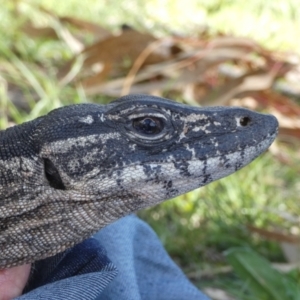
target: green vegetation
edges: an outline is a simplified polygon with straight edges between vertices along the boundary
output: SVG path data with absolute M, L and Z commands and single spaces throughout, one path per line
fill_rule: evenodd
M 248 1 L 220 0 L 190 1 L 188 5 L 185 1 L 159 0 L 143 1 L 125 1 L 115 0 L 109 1 L 87 0 L 49 1 L 51 0 L 6 1 L 2 0 L 0 15 L 2 30 L 0 42 L 0 128 L 4 129 L 12 123 L 21 123 L 46 113 L 52 109 L 63 105 L 88 101 L 101 103 L 109 101 L 108 97 L 95 96 L 87 98 L 82 88 L 60 83 L 57 79 L 56 74 L 58 66 L 72 57 L 72 52 L 63 42 L 44 39 L 35 39 L 23 33 L 22 27 L 28 16 L 38 24 L 43 25 L 47 19 L 26 3 L 38 4 L 60 15 L 67 15 L 92 21 L 115 31 L 124 23 L 140 29 L 162 35 L 174 32 L 196 35 L 208 25 L 211 31 L 218 31 L 251 37 L 272 49 L 295 49 L 300 53 L 299 42 L 300 13 L 298 0 L 265 1 L 255 0 Z M 222 252 L 232 247 L 250 247 L 271 261 L 283 261 L 284 257 L 277 242 L 267 240 L 256 234 L 250 233 L 248 226 L 263 228 L 278 228 L 289 233 L 291 227 L 299 229 L 299 220 L 291 221 L 292 217 L 300 215 L 299 157 L 293 151 L 282 148 L 294 163 L 293 166 L 282 164 L 269 153 L 263 155 L 249 166 L 233 175 L 176 199 L 139 213 L 156 231 L 170 254 L 198 286 L 217 286 L 227 290 L 241 299 L 258 299 L 259 293 L 264 287 L 254 288 L 255 283 L 244 286 L 242 281 L 233 275 L 218 275 L 209 280 L 201 277 L 199 270 L 210 271 L 227 264 Z M 239 266 L 232 251 L 229 260 L 237 272 L 250 260 L 260 260 L 254 254 L 244 255 Z M 270 286 L 283 278 L 276 273 L 269 281 Z M 21 5 L 18 18 L 13 11 L 18 1 Z M 18 102 L 18 95 L 22 92 L 25 97 L 25 102 Z M 299 272 L 292 279 L 299 282 Z M 276 299 L 269 295 L 259 299 Z M 247 279 L 247 272 L 243 272 L 240 276 Z M 297 299 L 288 297 L 279 299 Z
M 281 300 L 285 299 L 296 300 L 300 298 L 300 287 L 297 282 L 298 280 L 291 275 L 283 275 L 271 267 L 270 263 L 250 249 L 244 248 L 234 248 L 226 252 L 227 259 L 234 268 L 234 269 L 245 281 L 252 295 L 243 294 L 235 292 L 239 298 L 237 299 L 262 299 L 260 300 L 268 299 Z
M 296 0 L 268 0 L 264 1 L 258 0 L 245 1 L 233 0 L 208 0 L 198 1 L 194 0 L 187 2 L 180 0 L 164 0 L 166 1 L 153 0 L 145 2 L 140 0 L 124 1 L 116 0 L 106 1 L 88 0 L 84 2 L 84 10 L 78 0 L 62 1 L 59 2 L 47 0 L 33 0 L 27 2 L 37 3 L 57 12 L 59 14 L 71 14 L 80 18 L 85 18 L 94 21 L 107 27 L 115 28 L 123 23 L 148 30 L 154 31 L 161 34 L 167 32 L 187 33 L 191 36 L 208 26 L 213 30 L 240 36 L 251 37 L 260 42 L 274 49 L 296 49 L 300 50 L 298 40 L 300 21 L 300 12 L 298 8 L 299 2 Z

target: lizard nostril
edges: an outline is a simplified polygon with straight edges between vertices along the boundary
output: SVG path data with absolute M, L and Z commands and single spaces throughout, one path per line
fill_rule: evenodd
M 241 117 L 239 121 L 239 125 L 244 127 L 248 125 L 249 125 L 249 124 L 251 121 L 252 120 L 248 117 Z

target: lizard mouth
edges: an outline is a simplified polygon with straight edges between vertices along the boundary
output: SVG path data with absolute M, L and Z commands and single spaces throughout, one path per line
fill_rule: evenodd
M 134 191 L 153 205 L 167 199 L 173 198 L 199 188 L 219 179 L 229 175 L 244 167 L 251 162 L 258 156 L 268 148 L 276 136 L 276 132 L 270 135 L 268 139 L 263 141 L 256 145 L 248 148 L 242 151 L 237 151 L 233 153 L 227 154 L 227 163 L 223 164 L 223 159 L 219 156 L 212 157 L 205 163 L 202 161 L 194 159 L 189 162 L 188 171 L 185 172 L 185 175 L 178 173 L 178 169 L 174 169 L 173 174 L 177 173 L 176 177 L 172 177 L 172 171 L 169 169 L 172 168 L 171 162 L 167 164 L 171 167 L 165 166 L 166 171 L 161 177 L 159 181 L 154 177 L 148 181 L 146 186 L 140 185 L 137 183 L 132 187 Z M 241 157 L 244 160 L 241 162 Z M 144 207 L 149 206 L 149 204 L 144 206 Z

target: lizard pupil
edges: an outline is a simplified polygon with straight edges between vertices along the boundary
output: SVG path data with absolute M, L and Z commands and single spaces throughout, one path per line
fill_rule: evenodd
M 137 118 L 133 120 L 133 128 L 139 132 L 140 133 L 148 135 L 157 134 L 161 132 L 163 128 L 163 126 L 162 122 L 159 118 L 147 117 L 140 117 L 142 118 Z
M 244 127 L 248 125 L 251 121 L 252 120 L 248 117 L 244 117 L 240 118 L 240 125 Z

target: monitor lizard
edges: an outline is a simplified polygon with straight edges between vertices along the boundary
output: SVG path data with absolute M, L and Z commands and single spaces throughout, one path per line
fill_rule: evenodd
M 90 236 L 101 228 L 128 214 L 153 205 L 195 189 L 237 171 L 249 163 L 269 147 L 277 135 L 278 123 L 275 117 L 236 107 L 193 107 L 158 97 L 146 95 L 129 95 L 116 100 L 107 105 L 81 104 L 62 107 L 34 120 L 12 127 L 0 132 L 0 269 L 32 262 L 58 253 Z

